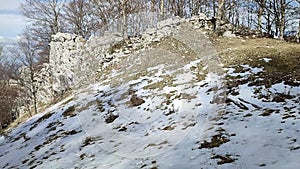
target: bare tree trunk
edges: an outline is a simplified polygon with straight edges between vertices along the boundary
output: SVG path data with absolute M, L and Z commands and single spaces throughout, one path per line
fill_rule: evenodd
M 151 20 L 150 21 L 151 27 L 154 27 L 154 19 L 155 5 L 155 0 L 151 0 Z
M 122 29 L 123 34 L 123 38 L 126 39 L 128 38 L 127 29 L 128 29 L 127 26 L 127 11 L 126 7 L 127 3 L 127 0 L 123 0 L 122 3 L 122 8 L 123 22 L 123 31 Z
M 280 19 L 280 29 L 279 27 L 280 33 L 280 39 L 283 40 L 284 38 L 285 23 L 285 19 L 286 5 L 286 1 L 284 0 L 280 0 L 280 4 L 281 8 L 280 13 L 281 14 Z
M 53 19 L 52 23 L 51 27 L 52 26 L 51 30 L 53 31 L 51 32 L 52 34 L 53 35 L 59 32 L 59 14 L 60 16 L 59 12 L 60 12 L 57 6 L 58 6 L 58 2 L 57 1 L 53 1 L 51 4 L 51 8 L 53 13 Z
M 31 93 L 32 97 L 34 114 L 37 114 L 37 87 L 35 83 L 36 69 L 35 71 L 34 64 L 33 59 L 34 59 L 32 56 L 30 59 L 29 57 L 30 63 L 29 67 L 30 71 L 30 81 L 27 83 L 30 83 Z M 31 111 L 30 112 L 30 116 L 32 116 Z
M 193 15 L 197 15 L 200 9 L 201 4 L 200 0 L 197 0 L 197 1 L 193 3 L 193 12 L 192 10 Z
M 247 0 L 247 5 L 248 3 L 247 8 L 247 27 L 250 27 L 250 21 L 251 23 L 250 18 L 250 5 L 249 7 L 250 2 L 251 1 Z
M 300 18 L 299 20 L 298 30 L 297 39 L 297 43 L 300 43 Z
M 160 15 L 162 16 L 160 16 L 163 21 L 164 17 L 164 0 L 160 0 Z
M 267 0 L 261 0 L 259 3 L 260 8 L 259 6 L 258 17 L 258 29 L 261 33 L 262 29 L 262 18 L 265 6 L 265 1 Z
M 237 27 L 237 16 L 238 8 L 239 8 L 237 0 L 231 0 L 230 5 L 230 7 L 229 18 L 228 18 L 235 27 Z
M 275 11 L 273 11 L 275 23 L 275 35 L 278 36 L 280 27 L 280 21 L 281 23 L 280 18 L 280 13 L 281 15 L 280 11 L 277 10 L 281 10 L 279 8 L 279 4 L 278 0 L 273 0 L 273 10 Z
M 33 98 L 34 104 L 33 102 L 34 108 L 34 114 L 37 114 L 38 113 L 37 108 L 37 103 L 38 105 L 36 90 L 33 94 Z M 30 115 L 31 117 L 31 112 Z
M 183 17 L 184 15 L 184 9 L 185 1 L 183 0 L 172 0 L 170 6 L 171 4 L 172 10 L 172 11 L 175 15 L 176 16 Z
M 235 26 L 238 27 L 240 25 L 240 20 L 239 17 L 241 16 L 239 15 L 238 7 L 235 8 L 235 14 L 237 15 L 235 16 L 236 18 L 235 18 Z M 237 3 L 237 2 L 236 2 Z M 237 4 L 236 5 L 237 5 Z
M 225 15 L 225 11 L 224 8 L 225 0 L 218 0 L 218 12 L 217 16 L 219 20 L 224 20 L 225 18 L 224 19 Z
M 228 19 L 230 22 L 232 17 L 233 11 L 233 7 L 234 9 L 232 0 L 229 0 L 229 4 L 228 15 Z
M 267 30 L 268 34 L 271 34 L 272 29 L 271 31 L 272 27 L 271 19 L 271 15 L 270 11 L 268 11 L 267 18 L 267 23 L 266 27 L 267 25 Z M 269 7 L 271 7 L 271 1 L 269 1 Z
M 216 16 L 217 12 L 216 11 L 216 0 L 213 0 L 213 16 Z

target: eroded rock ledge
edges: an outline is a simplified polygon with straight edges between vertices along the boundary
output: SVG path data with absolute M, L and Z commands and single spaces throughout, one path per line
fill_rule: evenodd
M 213 30 L 213 26 L 209 18 L 203 14 L 186 19 L 177 17 L 158 22 L 156 28 L 147 28 L 144 33 L 137 37 L 130 37 L 126 40 L 118 33 L 105 32 L 104 36 L 93 36 L 86 40 L 80 36 L 63 33 L 59 33 L 52 36 L 52 40 L 50 44 L 50 52 L 49 63 L 43 65 L 39 72 L 36 80 L 39 85 L 38 98 L 39 102 L 47 103 L 53 99 L 62 96 L 65 92 L 86 84 L 92 84 L 95 79 L 97 74 L 101 73 L 107 63 L 116 58 L 128 55 L 135 51 L 143 49 L 148 47 L 152 44 L 158 42 L 163 38 L 176 33 L 181 26 L 190 26 L 195 29 Z

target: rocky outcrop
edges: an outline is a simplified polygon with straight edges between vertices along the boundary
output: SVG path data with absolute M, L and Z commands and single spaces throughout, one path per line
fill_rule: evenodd
M 196 29 L 202 28 L 208 30 L 213 30 L 213 26 L 209 18 L 203 14 L 198 15 L 200 16 L 193 16 L 192 18 L 186 19 L 175 17 L 157 23 L 156 28 L 148 28 L 139 37 L 131 37 L 124 40 L 121 34 L 108 32 L 103 35 L 105 36 L 92 36 L 87 40 L 79 36 L 65 33 L 59 33 L 52 36 L 52 40 L 50 44 L 51 49 L 50 50 L 49 64 L 45 64 L 41 70 L 39 75 L 36 81 L 40 82 L 38 96 L 41 101 L 48 102 L 51 98 L 63 95 L 67 91 L 85 84 L 91 84 L 96 80 L 97 74 L 101 73 L 107 63 L 116 58 L 128 55 L 135 51 L 149 47 L 153 43 L 159 42 L 163 38 L 177 32 L 180 26 L 185 26 L 189 25 Z
M 223 34 L 224 37 L 232 38 L 237 36 L 233 33 L 231 32 L 233 31 L 225 31 Z
M 49 66 L 51 67 L 52 77 L 52 84 L 54 95 L 61 95 L 65 92 L 73 87 L 76 82 L 76 75 L 75 73 L 78 68 L 78 63 L 82 57 L 80 54 L 84 47 L 85 41 L 82 37 L 75 35 L 67 34 L 63 33 L 59 33 L 52 36 L 52 40 L 50 44 L 50 49 Z

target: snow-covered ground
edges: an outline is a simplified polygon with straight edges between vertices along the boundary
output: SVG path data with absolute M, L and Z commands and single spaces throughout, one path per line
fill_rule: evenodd
M 214 51 L 203 52 L 202 57 L 188 55 L 189 51 L 179 53 L 186 49 L 179 49 L 172 52 L 162 47 L 154 47 L 148 51 L 138 52 L 118 61 L 119 65 L 112 72 L 109 76 L 105 75 L 99 82 L 76 90 L 67 98 L 49 108 L 44 112 L 33 117 L 12 131 L 6 136 L 0 136 L 0 168 L 98 168 L 102 169 L 153 168 L 172 169 L 185 168 L 190 169 L 209 168 L 247 168 L 294 169 L 300 167 L 300 105 L 300 87 L 290 85 L 280 82 L 267 86 L 258 82 L 264 78 L 259 75 L 264 71 L 264 67 L 252 67 L 248 65 L 241 65 L 238 71 L 236 67 L 225 68 L 207 67 L 207 65 L 222 65 L 207 55 L 213 56 Z M 265 62 L 273 61 L 267 58 L 263 58 Z

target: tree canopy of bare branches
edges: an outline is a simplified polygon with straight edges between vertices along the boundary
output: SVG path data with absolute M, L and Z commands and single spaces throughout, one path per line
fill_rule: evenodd
M 28 28 L 40 47 L 41 56 L 49 54 L 49 43 L 52 35 L 58 32 L 65 32 L 77 34 L 87 38 L 95 34 L 100 34 L 108 30 L 119 31 L 124 37 L 136 35 L 149 26 L 154 26 L 158 19 L 159 20 L 174 16 L 187 17 L 198 14 L 199 12 L 204 13 L 210 16 L 214 16 L 218 19 L 230 22 L 236 26 L 244 26 L 264 32 L 279 35 L 282 40 L 287 31 L 295 28 L 293 20 L 299 20 L 299 0 L 206 0 L 45 0 L 41 1 L 37 0 L 25 0 L 21 8 L 25 17 L 29 19 L 32 24 Z M 297 25 L 297 31 L 300 26 Z
M 64 0 L 25 0 L 25 2 L 21 4 L 20 9 L 21 7 L 22 14 L 27 18 L 31 25 L 26 28 L 30 33 L 31 39 L 39 43 L 36 43 L 37 46 L 34 48 L 39 48 L 40 53 L 39 54 L 43 60 L 43 62 L 48 62 L 49 52 L 49 44 L 51 40 L 51 35 L 55 34 L 59 32 L 63 31 L 63 22 L 61 18 L 62 14 L 61 12 L 64 4 Z
M 23 96 L 24 96 L 28 103 L 26 104 L 30 104 L 32 101 L 34 113 L 36 114 L 37 112 L 37 106 L 38 102 L 37 98 L 38 86 L 36 79 L 37 75 L 38 75 L 38 71 L 41 67 L 41 63 L 39 61 L 39 50 L 40 50 L 37 46 L 37 42 L 32 38 L 28 32 L 24 32 L 23 36 L 22 36 L 17 45 L 17 46 L 11 49 L 11 52 L 14 56 L 16 58 L 21 62 L 23 66 L 20 70 L 21 77 L 18 79 L 19 83 L 24 90 L 25 92 Z

